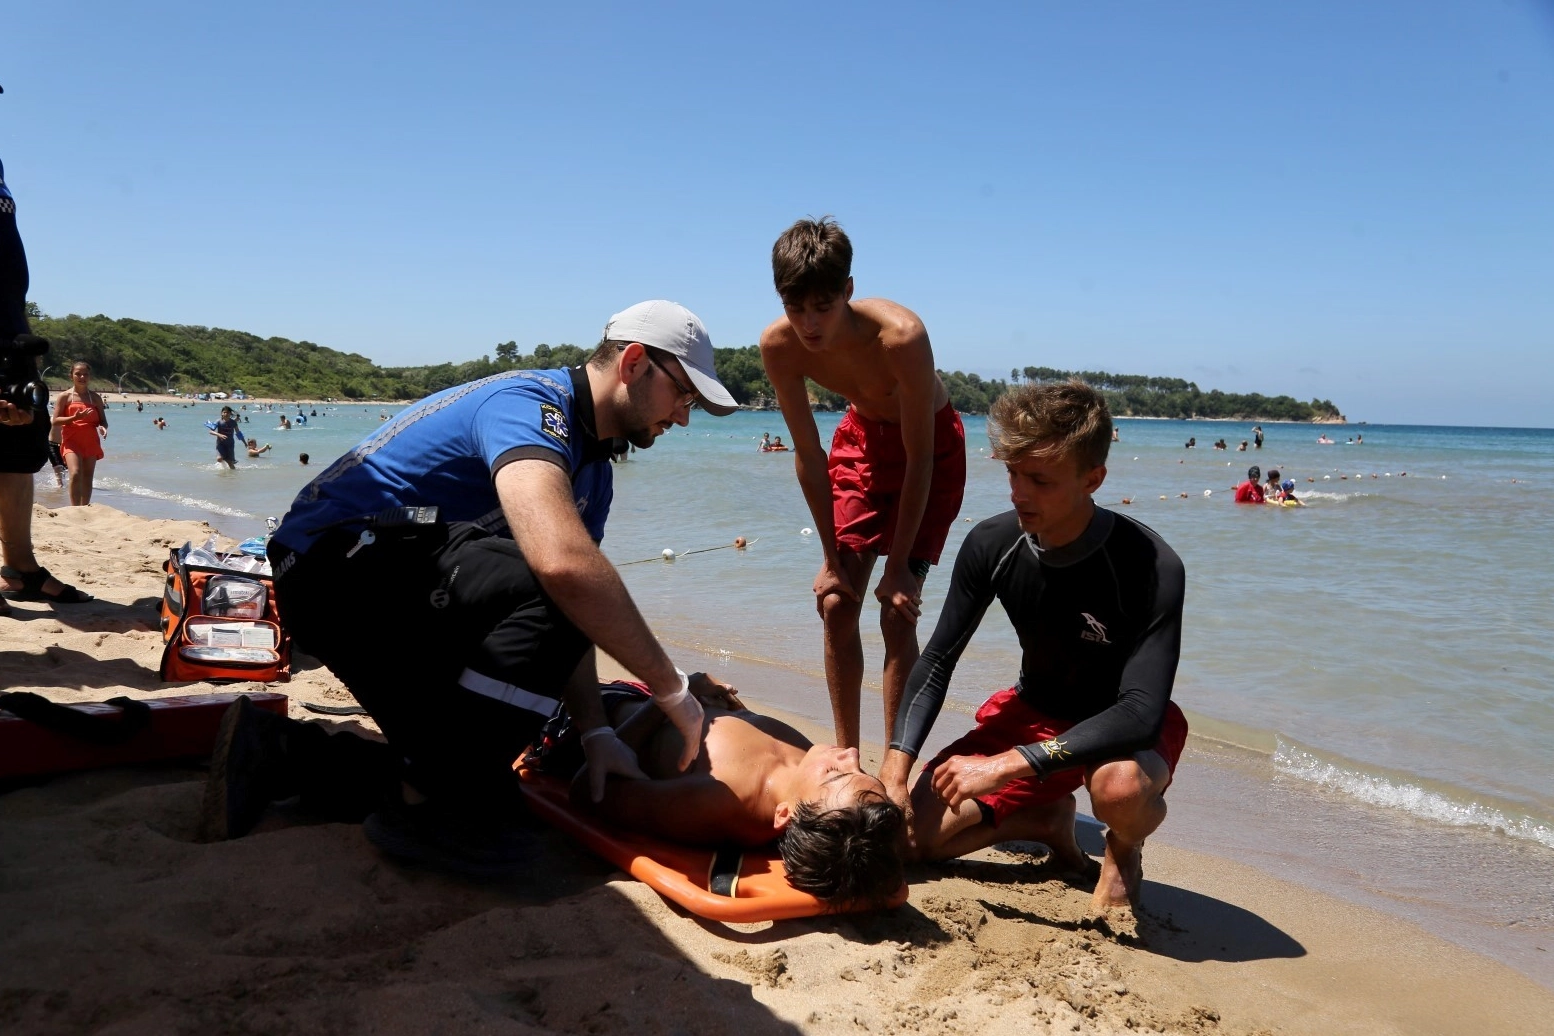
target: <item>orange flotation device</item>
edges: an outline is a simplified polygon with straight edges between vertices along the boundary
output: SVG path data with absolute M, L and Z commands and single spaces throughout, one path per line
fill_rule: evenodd
M 677 904 L 699 916 L 721 922 L 759 922 L 845 912 L 789 885 L 781 858 L 769 847 L 730 854 L 665 842 L 640 833 L 611 829 L 599 818 L 572 807 L 566 782 L 528 769 L 521 762 L 514 765 L 523 783 L 527 803 L 536 815 Z M 887 904 L 893 908 L 907 901 L 908 891 L 905 882 Z

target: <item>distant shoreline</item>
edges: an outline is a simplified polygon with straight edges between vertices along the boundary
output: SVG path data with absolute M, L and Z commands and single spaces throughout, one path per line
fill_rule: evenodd
M 1264 418 L 1226 418 L 1194 417 L 1184 418 L 1120 415 L 1113 414 L 1113 420 L 1136 420 L 1140 421 L 1233 423 L 1262 425 L 1267 424 L 1310 425 L 1346 425 L 1352 423 L 1345 418 L 1315 418 L 1305 421 L 1296 421 L 1284 419 Z
M 327 400 L 323 397 L 310 396 L 294 397 L 249 397 L 241 399 L 218 399 L 198 400 L 178 395 L 144 392 L 119 392 L 115 390 L 96 389 L 105 401 L 127 403 L 133 401 L 154 405 L 176 405 L 183 406 L 192 404 L 215 403 L 237 407 L 248 405 L 359 405 L 404 406 L 412 405 L 420 400 L 372 399 L 339 399 Z M 50 395 L 66 390 L 51 388 Z
M 410 406 L 421 401 L 416 399 L 328 399 L 318 396 L 278 397 L 274 396 L 248 397 L 243 399 L 207 400 L 192 400 L 185 396 L 163 393 L 109 390 L 97 389 L 106 401 L 113 402 L 115 398 L 125 402 L 132 400 L 155 405 L 185 405 L 193 403 L 213 402 L 237 406 L 249 404 L 268 405 L 283 405 L 300 404 Z M 1308 421 L 1295 421 L 1271 418 L 1225 418 L 1193 417 L 1185 418 L 1121 415 L 1113 415 L 1115 420 L 1204 422 L 1240 424 L 1319 425 L 1346 425 L 1351 423 L 1345 418 L 1314 418 Z M 746 405 L 737 409 L 753 413 L 781 413 L 777 409 Z M 811 406 L 812 413 L 839 413 L 843 411 L 821 406 Z M 68 388 L 49 386 L 51 396 Z

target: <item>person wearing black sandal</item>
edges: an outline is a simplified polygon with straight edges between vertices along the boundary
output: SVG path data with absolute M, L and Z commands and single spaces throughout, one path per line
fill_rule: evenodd
M 12 599 L 75 603 L 92 598 L 56 580 L 37 562 L 32 546 L 31 531 L 35 475 L 48 460 L 47 440 L 50 424 L 48 415 L 0 400 L 0 547 L 4 563 L 0 568 L 0 591 Z M 14 200 L 4 181 L 4 166 L 0 164 L 0 342 L 9 345 L 17 336 L 30 333 L 25 304 L 29 280 L 24 249 L 16 225 Z M 0 597 L 0 616 L 11 614 L 9 606 Z

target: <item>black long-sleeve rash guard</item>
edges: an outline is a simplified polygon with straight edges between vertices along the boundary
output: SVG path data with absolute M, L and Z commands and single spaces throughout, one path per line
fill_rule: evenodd
M 1059 738 L 1017 747 L 1042 779 L 1053 772 L 1121 757 L 1151 746 L 1160 732 L 1179 659 L 1185 571 L 1180 558 L 1151 528 L 1098 506 L 1085 532 L 1075 542 L 1045 551 L 1021 530 L 1015 510 L 985 520 L 968 535 L 959 552 L 942 614 L 931 640 L 911 672 L 894 726 L 897 734 L 890 747 L 916 756 L 940 712 L 954 667 L 994 597 L 1000 601 L 1016 631 L 1023 653 L 1018 689 L 1022 699 L 1045 714 L 1075 724 Z

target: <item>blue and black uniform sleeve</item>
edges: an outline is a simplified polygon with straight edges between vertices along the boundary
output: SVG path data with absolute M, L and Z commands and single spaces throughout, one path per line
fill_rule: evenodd
M 1124 666 L 1116 703 L 1088 719 L 1080 721 L 1056 738 L 1017 748 L 1042 779 L 1059 770 L 1088 766 L 1150 748 L 1157 740 L 1170 699 L 1180 652 L 1185 569 L 1173 552 L 1158 556 L 1154 572 L 1139 574 L 1153 577 L 1153 592 L 1146 621 L 1133 650 Z
M 470 431 L 476 449 L 494 477 L 499 469 L 514 460 L 539 459 L 558 465 L 570 478 L 574 469 L 574 439 L 577 433 L 572 426 L 572 414 L 560 391 L 535 379 L 516 383 L 484 400 L 475 413 Z
M 997 564 L 996 547 L 984 526 L 980 526 L 967 537 L 958 553 L 943 610 L 931 639 L 910 673 L 894 724 L 894 736 L 889 747 L 917 757 L 941 710 L 955 666 L 994 598 L 993 575 Z

